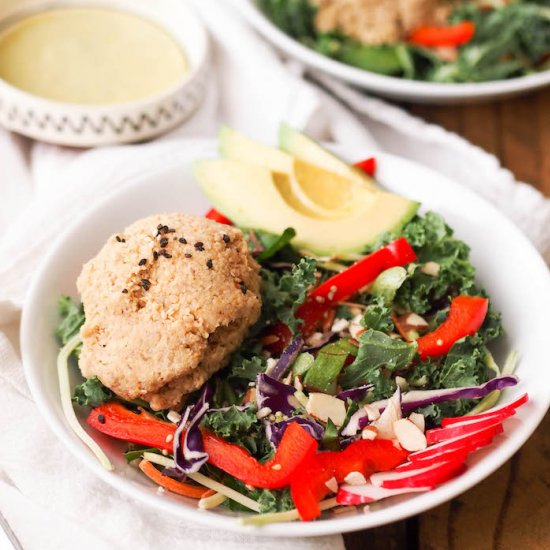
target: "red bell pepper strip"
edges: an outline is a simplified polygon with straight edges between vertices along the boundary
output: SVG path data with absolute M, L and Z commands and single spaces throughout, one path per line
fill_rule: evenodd
M 446 26 L 424 26 L 416 29 L 409 37 L 409 42 L 420 46 L 431 47 L 456 47 L 464 44 L 470 41 L 473 37 L 475 33 L 475 26 L 473 22 L 469 21 L 464 21 L 454 25 Z
M 215 435 L 203 432 L 204 449 L 209 455 L 208 462 L 245 483 L 260 488 L 275 489 L 287 486 L 290 482 L 291 477 L 317 450 L 317 441 L 297 423 L 291 423 L 285 431 L 275 454 L 271 460 L 261 464 L 244 449 L 238 446 L 228 443 Z
M 176 428 L 174 424 L 161 421 L 153 415 L 141 408 L 130 410 L 117 401 L 111 401 L 93 409 L 87 417 L 88 424 L 99 431 L 115 438 L 165 450 L 172 452 L 174 447 L 172 441 Z
M 418 351 L 421 360 L 425 360 L 429 357 L 438 357 L 447 354 L 456 341 L 466 336 L 470 336 L 476 333 L 482 325 L 486 316 L 488 309 L 488 299 L 480 297 L 474 297 L 466 295 L 460 295 L 452 300 L 448 317 L 437 329 L 417 339 Z
M 404 450 L 395 446 L 391 440 L 375 439 L 377 440 L 361 440 L 353 443 L 341 452 L 322 452 L 312 456 L 297 469 L 291 480 L 291 492 L 293 500 L 302 520 L 306 521 L 314 519 L 320 515 L 319 501 L 331 491 L 326 484 L 333 476 L 338 483 L 342 483 L 348 474 L 356 470 L 366 476 L 374 472 L 391 470 L 406 460 L 408 453 Z
M 229 443 L 206 430 L 202 432 L 204 449 L 209 455 L 209 463 L 234 476 L 245 483 L 258 487 L 272 489 L 284 487 L 289 484 L 291 476 L 296 468 L 306 459 L 315 453 L 317 446 L 317 441 L 297 423 L 291 423 L 285 431 L 274 457 L 262 465 L 242 447 Z M 153 415 L 141 409 L 138 415 L 117 402 L 108 402 L 92 410 L 87 419 L 88 423 L 97 430 L 112 437 L 173 452 L 173 437 L 177 426 L 159 420 Z
M 358 168 L 364 172 L 368 175 L 372 177 L 375 175 L 377 166 L 376 159 L 377 158 L 371 157 L 357 163 L 356 162 L 354 166 Z
M 300 330 L 307 334 L 315 325 L 332 305 L 347 299 L 362 288 L 374 281 L 379 274 L 389 268 L 406 265 L 416 259 L 416 254 L 406 239 L 401 237 L 365 257 L 348 268 L 330 278 L 312 291 L 304 303 L 297 310 L 296 317 L 304 320 Z
M 233 225 L 232 221 L 214 208 L 212 208 L 205 214 L 205 218 L 224 224 L 229 225 Z

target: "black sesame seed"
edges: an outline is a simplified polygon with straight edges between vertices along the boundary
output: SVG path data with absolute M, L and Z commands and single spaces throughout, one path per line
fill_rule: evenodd
M 169 259 L 172 258 L 172 255 L 166 252 L 163 254 L 165 258 Z
M 126 242 L 124 238 L 121 238 L 118 234 L 116 237 L 117 242 L 122 243 Z
M 162 231 L 165 233 L 166 233 L 170 230 L 169 229 L 167 225 L 163 225 L 162 227 Z
M 199 251 L 204 251 L 204 243 L 200 241 L 199 241 L 194 244 L 195 249 Z
M 246 294 L 248 289 L 247 288 L 246 284 L 242 281 L 238 283 L 240 284 L 239 285 L 240 289 L 244 295 L 245 294 Z
M 160 245 L 162 248 L 166 247 L 168 243 L 168 239 L 165 237 L 164 237 L 160 239 Z
M 151 282 L 147 279 L 141 279 L 141 284 L 145 291 L 148 291 L 151 285 Z
M 222 238 L 223 240 L 226 244 L 230 242 L 231 239 L 230 239 L 229 235 L 225 234 L 223 234 Z
M 189 253 L 185 253 L 184 256 L 187 258 L 191 258 L 192 256 L 193 255 Z
M 175 233 L 176 230 L 174 228 L 170 228 L 166 230 L 168 231 L 166 232 L 171 233 Z
M 154 250 L 153 255 L 154 260 L 158 260 L 159 253 L 156 250 L 155 252 Z
M 103 414 L 99 414 L 98 416 L 98 420 L 100 422 L 98 423 L 105 424 L 105 416 Z
M 157 226 L 157 230 L 159 231 L 163 229 L 163 224 L 158 224 Z
M 128 289 L 124 289 L 123 288 L 122 293 L 127 294 L 128 293 Z
M 207 268 L 209 269 L 213 269 L 213 261 L 210 259 L 208 259 L 206 263 Z
M 181 244 L 187 244 L 187 240 L 183 237 L 181 237 L 178 239 Z
M 147 261 L 144 257 L 143 259 L 140 260 L 138 265 L 141 266 L 142 266 L 146 265 Z

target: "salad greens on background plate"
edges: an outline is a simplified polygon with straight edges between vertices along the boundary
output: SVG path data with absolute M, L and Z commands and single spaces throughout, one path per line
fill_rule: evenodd
M 332 0 L 294 0 L 282 2 L 278 0 L 233 0 L 234 4 L 262 35 L 280 49 L 311 67 L 368 90 L 391 98 L 440 103 L 471 101 L 509 96 L 546 86 L 550 83 L 548 62 L 550 53 L 550 9 L 546 0 L 519 0 L 510 2 L 487 4 L 471 1 L 450 4 L 428 0 L 414 3 L 371 2 L 368 6 L 360 2 L 339 3 Z
M 322 513 L 322 520 L 285 526 L 285 535 L 303 536 L 363 528 L 406 517 L 448 499 L 482 479 L 509 457 L 532 432 L 549 404 L 536 367 L 538 328 L 527 331 L 518 316 L 528 289 L 521 284 L 510 294 L 509 281 L 519 282 L 523 272 L 518 265 L 530 265 L 530 290 L 537 290 L 543 301 L 550 295 L 546 268 L 524 238 L 490 206 L 430 171 L 385 154 L 358 166 L 394 192 L 420 199 L 430 210 L 417 211 L 418 202 L 392 202 L 392 197 L 364 197 L 356 212 L 363 213 L 381 202 L 396 207 L 387 214 L 388 231 L 365 237 L 365 246 L 349 241 L 346 252 L 327 254 L 316 235 L 288 229 L 274 234 L 267 218 L 246 230 L 251 251 L 261 265 L 263 314 L 229 364 L 189 399 L 182 418 L 173 411 L 151 411 L 145 403 L 125 403 L 97 380 L 65 379 L 67 396 L 54 391 L 56 374 L 29 346 L 30 331 L 47 341 L 48 363 L 55 357 L 55 341 L 35 322 L 47 299 L 49 308 L 47 328 L 65 344 L 59 367 L 67 375 L 66 360 L 79 346 L 78 330 L 85 317 L 79 304 L 64 296 L 59 302 L 61 318 L 51 309 L 59 294 L 75 296 L 74 281 L 82 264 L 105 238 L 139 216 L 178 207 L 201 215 L 214 205 L 209 218 L 240 225 L 240 211 L 217 192 L 218 162 L 240 163 L 225 146 L 222 161 L 205 161 L 195 170 L 209 202 L 194 184 L 181 184 L 190 174 L 188 166 L 136 184 L 131 190 L 132 204 L 122 216 L 115 214 L 130 194 L 120 191 L 83 217 L 61 240 L 36 279 L 23 320 L 22 346 L 29 383 L 48 419 L 72 450 L 100 475 L 118 487 L 171 513 L 236 530 L 246 523 L 264 525 L 258 533 L 277 534 L 270 522 L 317 518 Z M 99 454 L 115 473 L 103 470 L 74 435 L 58 407 L 72 396 L 77 414 L 96 430 L 129 443 L 117 444 L 93 430 L 85 433 L 100 445 Z M 68 242 L 94 227 L 96 240 L 79 252 L 60 282 L 48 268 L 56 265 Z M 156 483 L 187 498 L 154 495 L 145 476 L 127 481 L 116 472 L 136 472 L 135 464 Z M 257 167 L 267 171 L 274 158 L 266 153 Z M 358 162 L 365 152 L 342 151 L 341 155 Z M 327 510 L 344 507 L 353 512 L 345 518 Z M 325 221 L 328 227 L 339 231 L 341 223 L 337 217 Z M 518 377 L 512 374 L 516 357 L 510 350 L 519 349 Z M 481 231 L 488 223 L 500 230 L 491 236 Z M 303 200 L 308 198 L 307 173 L 302 179 Z M 206 514 L 196 510 L 197 505 L 225 513 Z M 508 387 L 504 406 L 495 405 L 502 391 Z M 159 188 L 153 200 L 147 194 L 154 184 Z M 502 327 L 509 334 L 503 354 Z M 330 197 L 330 183 L 324 180 L 325 198 Z M 532 313 L 536 318 L 543 310 L 534 303 Z M 362 177 L 354 170 L 346 178 Z M 299 146 L 296 154 L 312 150 Z M 366 503 L 371 513 L 360 513 Z M 327 156 L 317 159 L 326 166 Z

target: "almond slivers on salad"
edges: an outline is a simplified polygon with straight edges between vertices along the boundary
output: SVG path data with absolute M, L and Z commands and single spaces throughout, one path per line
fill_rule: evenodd
M 466 471 L 469 454 L 491 444 L 503 431 L 505 422 L 528 399 L 526 394 L 498 405 L 505 389 L 517 385 L 515 352 L 498 366 L 490 349 L 503 332 L 501 317 L 476 279 L 468 248 L 436 212 L 418 213 L 419 203 L 383 190 L 376 181 L 376 158 L 366 158 L 351 166 L 300 132 L 282 124 L 277 148 L 262 145 L 225 126 L 220 132 L 220 158 L 196 162 L 195 177 L 213 206 L 203 217 L 169 212 L 141 219 L 111 236 L 97 255 L 84 265 L 77 282 L 79 300 L 61 296 L 58 335 L 62 348 L 57 359 L 63 409 L 73 429 L 107 469 L 114 468 L 106 454 L 79 424 L 74 408 L 85 410 L 90 427 L 123 443 L 125 459 L 159 487 L 202 509 L 224 508 L 239 513 L 239 522 L 255 525 L 281 521 L 313 520 L 340 510 L 354 510 L 399 495 L 430 491 Z M 85 381 L 70 388 L 69 370 L 78 367 Z

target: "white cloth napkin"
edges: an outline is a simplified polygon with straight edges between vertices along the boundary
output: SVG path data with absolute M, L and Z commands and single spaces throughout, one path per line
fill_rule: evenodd
M 299 540 L 281 539 L 257 539 L 180 522 L 131 501 L 83 469 L 56 440 L 42 420 L 26 386 L 16 348 L 18 315 L 32 274 L 55 236 L 81 211 L 114 188 L 131 183 L 135 177 L 186 159 L 195 159 L 201 148 L 191 137 L 213 137 L 222 121 L 262 140 L 272 142 L 281 119 L 320 138 L 344 144 L 363 144 L 367 155 L 378 148 L 416 160 L 434 168 L 487 197 L 520 226 L 546 258 L 550 260 L 550 203 L 530 186 L 518 183 L 492 156 L 436 126 L 429 125 L 380 100 L 370 98 L 323 75 L 312 74 L 313 82 L 304 80 L 302 67 L 292 62 L 285 63 L 221 0 L 197 0 L 193 1 L 213 36 L 213 75 L 203 106 L 184 126 L 153 143 L 82 151 L 36 143 L 0 130 L 0 401 L 0 508 L 26 549 L 143 549 L 169 547 L 179 542 L 201 550 L 291 547 L 298 550 L 343 548 L 341 536 Z

